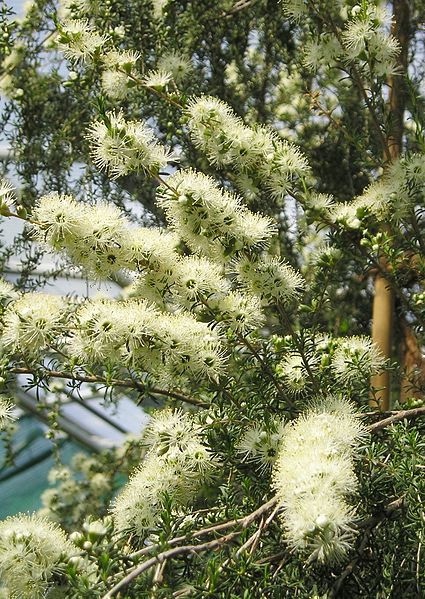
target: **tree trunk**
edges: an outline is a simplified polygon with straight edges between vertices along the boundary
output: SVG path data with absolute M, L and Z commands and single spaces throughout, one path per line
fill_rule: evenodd
M 389 128 L 387 136 L 387 147 L 384 154 L 385 161 L 388 164 L 396 160 L 400 153 L 402 145 L 404 112 L 406 100 L 406 92 L 403 75 L 407 71 L 410 22 L 409 0 L 393 0 L 393 19 L 392 34 L 399 42 L 401 50 L 398 59 L 398 66 L 401 73 L 388 78 L 389 94 L 387 119 L 389 124 Z M 372 339 L 386 357 L 390 358 L 392 344 L 394 295 L 389 282 L 382 274 L 377 273 L 374 283 L 374 295 L 372 311 Z M 371 385 L 379 389 L 371 403 L 376 407 L 375 400 L 377 400 L 380 410 L 388 410 L 390 402 L 390 375 L 388 371 L 371 377 Z M 381 270 L 385 272 L 388 268 L 385 259 L 381 257 L 380 264 Z

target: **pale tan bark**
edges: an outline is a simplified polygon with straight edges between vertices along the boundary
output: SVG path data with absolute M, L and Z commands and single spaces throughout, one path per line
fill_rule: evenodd
M 402 73 L 407 71 L 409 32 L 410 28 L 409 23 L 410 13 L 408 0 L 393 0 L 393 11 L 394 23 L 392 29 L 393 36 L 399 41 L 401 49 L 398 59 L 401 74 L 389 78 L 388 83 L 390 91 L 388 105 L 388 120 L 390 127 L 387 137 L 387 146 L 384 153 L 384 158 L 387 164 L 397 159 L 401 151 L 403 131 L 403 122 L 405 106 L 405 87 Z M 374 295 L 372 311 L 372 339 L 387 358 L 391 357 L 393 329 L 393 318 L 394 294 L 389 283 L 382 274 L 378 273 L 375 278 L 374 285 Z M 371 382 L 372 386 L 380 389 L 371 401 L 371 405 L 376 406 L 375 400 L 378 400 L 380 410 L 388 410 L 390 402 L 390 374 L 386 372 L 372 377 Z M 381 259 L 380 264 L 381 270 L 385 272 L 387 268 L 385 260 Z
M 380 274 L 377 274 L 374 283 L 374 295 L 372 311 L 372 329 L 371 334 L 373 342 L 377 345 L 384 356 L 388 358 L 391 356 L 394 295 L 388 280 Z M 390 374 L 387 370 L 371 377 L 371 385 L 378 390 L 370 400 L 371 407 L 377 407 L 385 412 L 389 409 L 390 387 Z M 385 269 L 385 264 L 381 259 L 381 264 Z

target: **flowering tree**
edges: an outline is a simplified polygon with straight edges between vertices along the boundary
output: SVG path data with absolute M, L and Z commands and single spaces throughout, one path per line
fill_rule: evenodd
M 13 516 L 0 523 L 0 571 L 3 597 L 52 597 L 420 597 L 424 594 L 423 438 L 423 277 L 425 160 L 420 93 L 423 3 L 394 0 L 392 6 L 375 2 L 216 2 L 77 2 L 30 4 L 22 21 L 3 20 L 3 91 L 9 98 L 3 116 L 23 190 L 19 197 L 5 177 L 0 186 L 2 218 L 26 221 L 18 247 L 35 247 L 17 286 L 0 282 L 3 401 L 0 420 L 7 433 L 17 375 L 24 375 L 42 392 L 64 379 L 72 392 L 87 383 L 105 391 L 105 400 L 114 402 L 123 392 L 138 402 L 153 397 L 158 403 L 145 430 L 118 449 L 98 456 L 76 455 L 71 468 L 56 468 L 38 514 Z M 57 297 L 35 288 L 30 269 L 47 250 L 58 258 L 58 268 L 76 268 L 94 281 L 119 280 L 123 287 L 119 300 Z

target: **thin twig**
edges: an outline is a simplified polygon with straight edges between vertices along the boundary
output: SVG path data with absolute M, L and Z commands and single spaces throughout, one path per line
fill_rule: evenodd
M 162 552 L 143 563 L 133 570 L 113 587 L 102 599 L 109 599 L 115 595 L 119 591 L 128 586 L 129 583 L 144 572 L 156 565 L 176 556 L 191 554 L 195 554 L 199 552 L 213 550 L 227 543 L 240 534 L 240 531 L 234 531 L 211 541 L 196 545 L 189 545 L 176 547 Z
M 221 16 L 226 19 L 230 18 L 235 14 L 251 6 L 255 1 L 256 0 L 240 0 L 234 4 L 232 8 L 227 11 L 223 12 Z
M 425 406 L 420 407 L 407 410 L 403 410 L 396 412 L 392 415 L 369 426 L 368 428 L 369 432 L 373 433 L 388 426 L 392 424 L 400 421 L 406 418 L 408 419 L 413 418 L 419 417 L 425 415 Z
M 173 546 L 182 542 L 186 542 L 194 538 L 198 538 L 214 532 L 220 532 L 230 528 L 240 526 L 244 529 L 261 516 L 269 511 L 277 504 L 277 497 L 273 497 L 273 498 L 248 515 L 240 518 L 213 525 L 192 533 L 171 539 L 168 543 L 169 546 Z M 159 545 L 152 545 L 130 555 L 131 558 L 143 555 L 154 549 L 159 547 Z
M 207 408 L 209 404 L 177 392 L 163 389 L 153 386 L 146 385 L 142 382 L 129 379 L 106 379 L 101 377 L 91 376 L 86 376 L 65 371 L 57 371 L 45 369 L 38 370 L 34 373 L 30 368 L 14 367 L 7 371 L 16 374 L 26 374 L 34 376 L 39 376 L 43 378 L 59 378 L 94 384 L 99 384 L 111 387 L 123 387 L 136 389 L 142 392 L 165 396 L 174 399 L 200 407 Z
M 173 539 L 168 542 L 168 545 L 174 545 L 188 540 L 188 538 L 198 538 L 213 532 L 222 531 L 234 527 L 240 527 L 240 529 L 229 533 L 211 541 L 196 545 L 196 544 L 181 545 L 164 551 L 144 562 L 130 572 L 109 591 L 102 599 L 109 599 L 114 596 L 117 592 L 124 588 L 133 580 L 141 574 L 152 567 L 176 556 L 211 550 L 215 549 L 227 543 L 237 536 L 252 523 L 276 506 L 278 500 L 276 496 L 246 516 L 233 520 L 208 527 L 194 533 Z M 153 545 L 133 554 L 132 558 L 146 553 L 151 550 L 158 549 L 159 545 Z

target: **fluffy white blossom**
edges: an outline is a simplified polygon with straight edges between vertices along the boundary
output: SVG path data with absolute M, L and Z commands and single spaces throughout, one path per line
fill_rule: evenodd
M 4 429 L 8 422 L 16 419 L 15 412 L 15 405 L 10 399 L 0 396 L 0 430 Z
M 151 270 L 160 271 L 164 269 L 168 271 L 174 269 L 178 258 L 176 251 L 177 246 L 179 242 L 179 238 L 171 232 L 163 229 L 153 228 L 139 228 L 131 231 L 128 243 L 129 262 L 127 267 L 138 271 Z
M 307 160 L 296 146 L 280 138 L 277 134 L 267 127 L 259 127 L 255 129 L 245 126 L 241 119 L 235 115 L 230 107 L 223 102 L 213 97 L 204 96 L 190 100 L 187 108 L 188 124 L 192 139 L 197 147 L 206 154 L 210 161 L 220 166 L 232 165 L 239 173 L 239 178 L 242 173 L 248 174 L 253 180 L 257 179 L 276 199 L 281 199 L 291 187 L 296 177 L 304 176 L 308 173 L 309 169 Z
M 309 375 L 302 356 L 297 353 L 290 353 L 283 358 L 276 367 L 276 371 L 283 380 L 285 388 L 291 394 L 296 395 L 305 392 L 309 387 Z M 318 360 L 317 355 L 308 355 L 308 364 L 310 369 L 314 370 Z
M 40 242 L 44 242 L 52 248 L 56 250 L 73 243 L 75 238 L 80 238 L 84 233 L 84 229 L 86 218 L 86 211 L 84 205 L 76 201 L 72 196 L 60 194 L 53 192 L 39 198 L 33 210 L 33 219 L 35 223 L 33 227 L 33 235 L 36 240 Z
M 264 185 L 275 199 L 282 199 L 291 188 L 296 178 L 306 176 L 309 171 L 309 167 L 307 159 L 298 148 L 298 147 L 288 141 L 279 139 L 276 135 L 269 133 L 271 145 L 269 149 L 265 148 L 263 161 L 259 165 L 259 173 Z
M 116 272 L 128 263 L 128 246 L 126 242 L 129 236 L 128 224 L 118 207 L 105 203 L 100 203 L 85 209 L 86 219 L 82 224 L 84 228 L 81 235 L 76 235 L 72 243 L 66 244 L 66 250 L 69 257 L 74 264 L 82 266 L 86 271 L 95 277 L 106 278 Z
M 176 313 L 162 318 L 158 324 L 164 366 L 156 375 L 166 382 L 168 376 L 171 383 L 175 377 L 188 377 L 201 380 L 206 377 L 213 380 L 217 380 L 223 369 L 224 359 L 220 335 L 216 328 L 211 328 L 205 323 L 196 321 L 193 316 L 188 313 Z
M 255 296 L 249 294 L 236 291 L 232 291 L 221 298 L 211 298 L 208 305 L 214 310 L 215 316 L 215 320 L 237 333 L 244 334 L 258 328 L 264 323 L 265 319 L 260 300 Z
M 59 48 L 69 60 L 88 62 L 92 60 L 101 50 L 108 40 L 108 36 L 100 34 L 88 20 L 82 19 L 69 19 L 61 23 L 58 29 L 58 36 L 57 40 Z
M 91 151 L 94 162 L 99 169 L 106 170 L 111 177 L 115 178 L 135 172 L 142 171 L 149 173 L 156 173 L 161 167 L 165 167 L 172 155 L 156 140 L 152 131 L 141 121 L 126 121 L 121 112 L 109 112 L 102 121 L 98 120 L 92 123 L 88 132 L 87 137 L 91 145 Z
M 120 350 L 126 340 L 127 334 L 125 304 L 109 300 L 93 300 L 84 302 L 76 312 L 74 319 L 75 329 L 67 347 L 69 354 L 79 360 L 93 363 L 112 360 L 119 362 Z
M 250 146 L 252 139 L 252 133 L 234 113 L 226 103 L 216 98 L 207 96 L 193 98 L 187 108 L 188 124 L 192 139 L 199 149 L 205 153 L 211 161 L 221 166 L 239 162 L 239 155 L 246 155 L 250 158 Z
M 281 418 L 275 417 L 267 423 L 257 423 L 246 429 L 237 446 L 238 453 L 242 455 L 244 460 L 258 463 L 264 469 L 274 464 L 277 458 L 279 447 L 285 432 L 285 422 Z
M 8 351 L 19 352 L 25 355 L 36 355 L 47 348 L 52 344 L 60 344 L 66 320 L 67 310 L 66 301 L 61 297 L 38 293 L 28 293 L 8 305 L 3 317 L 2 341 Z
M 274 256 L 265 255 L 256 260 L 251 260 L 248 258 L 242 258 L 238 261 L 234 263 L 235 270 L 237 274 L 240 284 L 249 291 L 260 298 L 263 304 L 272 304 L 274 303 L 285 304 L 289 303 L 298 298 L 305 285 L 303 278 L 295 269 L 281 259 Z
M 67 347 L 67 352 L 79 362 L 100 363 L 107 361 L 112 364 L 134 368 L 148 372 L 156 379 L 165 384 L 176 385 L 178 380 L 209 378 L 216 379 L 222 370 L 224 363 L 220 333 L 205 323 L 199 322 L 189 313 L 173 313 L 161 312 L 146 301 L 131 299 L 124 301 L 102 300 L 86 301 L 76 312 L 72 335 Z
M 157 65 L 158 70 L 167 73 L 171 73 L 173 80 L 178 84 L 187 78 L 191 71 L 192 67 L 190 60 L 184 56 L 175 51 L 171 51 L 163 54 L 158 60 Z
M 137 52 L 128 50 L 121 50 L 113 49 L 106 53 L 102 57 L 102 61 L 105 66 L 105 69 L 102 74 L 101 83 L 104 93 L 113 100 L 121 100 L 125 98 L 134 84 L 131 77 L 134 77 L 136 64 L 141 55 Z
M 170 232 L 155 228 L 139 228 L 131 231 L 127 248 L 128 254 L 128 261 L 127 268 L 138 273 L 126 294 L 130 297 L 142 297 L 148 299 L 159 306 L 165 307 L 170 297 L 171 290 L 176 281 L 177 273 L 178 255 L 175 250 L 179 240 L 177 236 Z
M 251 212 L 243 205 L 239 197 L 220 188 L 212 178 L 200 173 L 190 170 L 177 172 L 167 179 L 167 187 L 161 190 L 158 202 L 164 210 L 171 225 L 192 250 L 204 253 L 206 255 L 221 258 L 241 249 L 261 248 L 267 245 L 275 232 L 275 226 L 269 218 Z
M 167 452 L 171 456 L 174 452 L 187 451 L 193 440 L 201 431 L 201 427 L 195 423 L 192 414 L 186 413 L 181 410 L 163 409 L 165 410 L 157 410 L 148 423 L 142 434 L 143 445 L 160 456 L 164 456 Z
M 396 69 L 396 58 L 400 50 L 399 42 L 388 32 L 391 22 L 391 14 L 388 8 L 370 5 L 366 11 L 362 10 L 350 20 L 343 34 L 343 43 L 345 55 L 348 61 L 359 61 L 364 68 L 370 69 L 372 75 L 384 76 L 394 73 Z
M 192 414 L 169 410 L 158 411 L 151 419 L 143 435 L 143 441 L 148 449 L 147 456 L 113 503 L 112 512 L 117 530 L 134 532 L 139 539 L 144 537 L 157 520 L 165 494 L 172 498 L 175 507 L 182 507 L 190 502 L 201 485 L 218 464 L 202 440 L 200 427 L 196 424 Z
M 15 193 L 15 187 L 8 181 L 0 177 L 0 214 L 8 215 L 10 213 L 10 209 L 16 201 Z
M 117 207 L 108 204 L 100 203 L 96 205 L 87 205 L 77 201 L 70 196 L 51 193 L 39 199 L 34 209 L 33 235 L 36 240 L 44 243 L 54 250 L 62 250 L 74 265 L 80 266 L 89 274 L 97 278 L 106 278 L 129 264 L 129 234 L 128 223 Z
M 169 84 L 172 79 L 172 74 L 169 72 L 161 70 L 152 70 L 147 73 L 143 78 L 143 84 L 148 87 L 151 87 L 155 89 L 160 89 L 164 88 Z
M 136 51 L 130 50 L 122 50 L 112 49 L 102 55 L 102 62 L 108 69 L 113 70 L 120 70 L 124 71 L 129 74 L 131 73 L 140 57 L 140 53 Z
M 321 36 L 318 40 L 310 40 L 306 43 L 304 51 L 303 62 L 307 68 L 314 72 L 324 67 L 329 68 L 336 65 L 342 53 L 342 48 L 337 38 L 329 33 Z
M 409 156 L 402 156 L 391 164 L 385 171 L 382 177 L 366 188 L 362 195 L 357 197 L 354 201 L 363 211 L 373 215 L 379 220 L 384 220 L 390 218 L 392 222 L 400 222 L 409 215 L 423 193 L 425 181 L 425 160 L 423 155 L 413 154 Z
M 49 586 L 49 582 L 54 574 L 61 572 L 65 568 L 65 563 L 76 551 L 73 545 L 68 541 L 64 532 L 56 525 L 36 515 L 29 516 L 20 514 L 0 522 L 0 574 L 1 580 L 15 597 L 38 599 L 44 597 Z
M 331 399 L 315 405 L 308 411 L 286 427 L 273 475 L 274 484 L 283 512 L 282 518 L 286 539 L 290 546 L 308 553 L 309 559 L 324 562 L 340 561 L 353 541 L 352 523 L 355 510 L 346 503 L 346 496 L 356 490 L 357 483 L 353 468 L 353 450 L 364 433 L 364 428 L 354 414 L 353 407 L 346 401 Z
M 101 83 L 102 89 L 106 96 L 107 96 L 113 100 L 121 100 L 127 97 L 129 90 L 128 82 L 129 80 L 127 74 L 116 70 L 109 69 L 102 72 Z
M 197 305 L 203 306 L 205 303 L 209 306 L 214 300 L 224 297 L 229 290 L 230 284 L 222 275 L 222 269 L 215 263 L 205 258 L 194 256 L 182 257 L 177 264 L 174 296 L 180 305 L 190 309 Z
M 12 284 L 0 278 L 0 303 L 3 308 L 10 302 L 19 298 L 19 292 L 16 291 Z
M 340 339 L 332 357 L 331 366 L 335 376 L 340 380 L 349 383 L 359 379 L 362 380 L 378 372 L 384 367 L 386 360 L 377 347 L 370 338 L 363 336 L 354 336 Z

